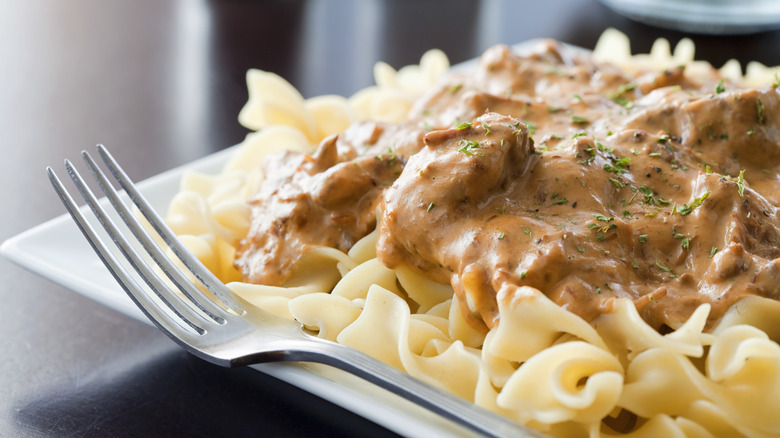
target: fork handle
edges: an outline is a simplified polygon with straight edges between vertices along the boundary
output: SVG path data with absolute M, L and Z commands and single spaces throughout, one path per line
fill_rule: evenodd
M 543 437 L 547 436 L 533 430 L 529 429 L 503 416 L 480 407 L 470 402 L 413 377 L 353 348 L 325 341 L 328 345 L 307 342 L 301 349 L 282 351 L 276 360 L 320 363 L 338 368 L 385 389 L 479 434 L 490 437 Z M 334 347 L 338 348 L 337 355 L 333 351 Z

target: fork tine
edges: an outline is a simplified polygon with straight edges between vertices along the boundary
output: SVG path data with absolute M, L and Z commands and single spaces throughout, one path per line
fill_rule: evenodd
M 99 204 L 96 197 L 85 183 L 78 172 L 67 159 L 65 163 L 72 180 L 94 214 L 116 246 L 145 283 L 170 310 L 177 316 L 179 320 L 201 335 L 206 331 L 193 321 L 207 322 L 207 320 L 188 306 L 161 281 L 121 233 L 106 212 Z M 74 219 L 78 214 L 80 227 L 93 244 L 93 249 L 101 248 L 101 259 L 113 261 L 109 267 L 115 275 L 119 274 L 127 283 L 120 281 L 124 288 L 134 296 L 137 302 L 142 301 L 147 305 L 154 302 L 150 297 L 142 298 L 143 290 L 115 258 L 111 254 L 106 245 L 98 236 L 94 229 L 87 223 L 83 214 L 76 206 L 72 198 L 68 194 L 66 206 Z M 63 196 L 67 191 L 53 170 L 49 169 L 49 174 L 61 199 L 66 200 Z M 87 236 L 85 229 L 91 230 Z M 159 320 L 159 311 L 155 320 Z M 154 304 L 155 309 L 159 306 Z
M 200 291 L 163 252 L 159 246 L 151 237 L 139 220 L 119 197 L 118 192 L 110 182 L 89 153 L 82 151 L 82 156 L 101 189 L 127 226 L 146 251 L 184 295 L 197 307 L 216 322 L 221 324 L 225 322 L 224 318 L 218 315 L 225 312 Z
M 240 304 L 234 299 L 230 290 L 225 287 L 223 283 L 180 243 L 174 234 L 159 215 L 138 190 L 132 181 L 106 148 L 102 145 L 98 145 L 97 149 L 102 159 L 116 179 L 149 223 L 181 261 L 202 283 L 206 288 L 231 310 L 240 315 L 245 313 Z
M 174 333 L 183 333 L 184 331 L 158 304 L 147 295 L 133 278 L 119 262 L 109 249 L 106 243 L 100 238 L 95 230 L 89 223 L 59 178 L 51 167 L 47 167 L 47 174 L 52 185 L 78 227 L 103 263 L 140 310 L 160 329 L 176 340 Z M 190 327 L 201 335 L 204 331 L 200 327 Z

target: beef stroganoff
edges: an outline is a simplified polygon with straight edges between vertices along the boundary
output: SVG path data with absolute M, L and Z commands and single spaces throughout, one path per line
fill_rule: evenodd
M 780 85 L 772 70 L 753 64 L 745 77 L 729 63 L 720 71 L 693 59 L 692 46 L 683 41 L 672 55 L 661 40 L 649 55 L 631 56 L 625 37 L 608 30 L 592 55 L 551 41 L 540 42 L 531 53 L 519 55 L 503 45 L 489 49 L 474 67 L 450 72 L 446 56 L 437 50 L 426 53 L 419 64 L 396 71 L 381 62 L 375 69 L 376 85 L 347 98 L 330 95 L 306 100 L 282 78 L 259 70 L 248 73 L 250 99 L 238 119 L 253 130 L 219 175 L 187 174 L 169 210 L 168 222 L 185 244 L 238 295 L 256 306 L 299 322 L 324 338 L 352 346 L 414 376 L 553 436 L 774 436 L 780 433 L 780 419 L 774 414 L 780 399 L 780 226 L 777 215 L 780 156 Z

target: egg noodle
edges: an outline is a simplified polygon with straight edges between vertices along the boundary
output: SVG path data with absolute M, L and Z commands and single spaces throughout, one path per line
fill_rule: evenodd
M 510 300 L 499 300 L 500 322 L 485 334 L 471 328 L 464 319 L 450 285 L 442 285 L 406 268 L 388 269 L 376 259 L 376 231 L 356 243 L 347 253 L 323 246 L 305 254 L 294 267 L 292 277 L 281 287 L 244 283 L 233 263 L 238 242 L 247 235 L 251 220 L 247 200 L 257 193 L 263 178 L 260 164 L 266 155 L 286 149 L 309 153 L 322 139 L 360 120 L 402 122 L 414 101 L 449 71 L 449 61 L 441 51 L 427 51 L 418 64 L 397 70 L 381 62 L 374 69 L 376 84 L 349 97 L 327 96 L 304 99 L 288 82 L 274 74 L 251 69 L 247 76 L 249 100 L 239 115 L 240 123 L 253 130 L 218 175 L 191 173 L 182 178 L 181 190 L 172 201 L 166 220 L 186 246 L 239 296 L 262 309 L 298 321 L 324 338 L 353 347 L 416 377 L 550 435 L 570 437 L 628 436 L 635 437 L 665 437 L 780 436 L 780 302 L 758 297 L 747 297 L 731 307 L 713 330 L 704 331 L 710 305 L 701 305 L 681 327 L 662 335 L 644 322 L 632 301 L 618 298 L 613 310 L 588 323 L 530 287 L 520 287 Z M 633 72 L 688 64 L 687 75 L 705 69 L 705 63 L 694 61 L 693 43 L 684 39 L 671 54 L 668 41 L 658 40 L 649 55 L 631 55 L 627 36 L 608 29 L 593 52 L 594 58 Z M 772 84 L 778 70 L 750 63 L 744 76 L 738 63 L 728 62 L 719 74 L 745 86 Z

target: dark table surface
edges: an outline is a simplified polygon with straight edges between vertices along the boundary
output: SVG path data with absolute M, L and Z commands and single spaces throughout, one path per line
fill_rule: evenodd
M 550 37 L 591 48 L 603 30 L 613 26 L 630 35 L 635 51 L 647 52 L 656 37 L 666 37 L 674 44 L 687 35 L 629 21 L 594 1 L 426 1 L 398 0 L 280 1 L 39 0 L 0 0 L 0 145 L 2 149 L 0 241 L 64 212 L 42 170 L 99 143 L 107 144 L 136 181 L 238 143 L 247 132 L 235 119 L 246 98 L 245 71 L 255 67 L 283 75 L 307 97 L 330 93 L 349 95 L 372 82 L 372 65 L 381 59 L 396 67 L 416 63 L 427 48 L 443 49 L 454 63 L 474 57 L 494 43 L 515 43 L 538 37 Z M 389 432 L 349 412 L 252 369 L 221 369 L 188 355 L 157 330 L 108 309 L 0 259 L 0 436 L 393 436 Z M 731 57 L 780 65 L 780 31 L 735 37 L 693 36 L 699 58 L 721 65 Z

